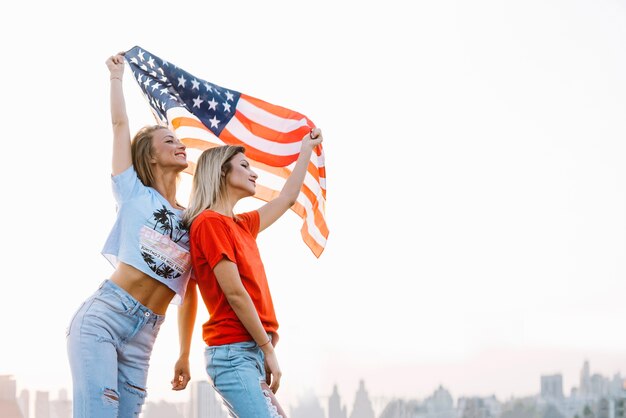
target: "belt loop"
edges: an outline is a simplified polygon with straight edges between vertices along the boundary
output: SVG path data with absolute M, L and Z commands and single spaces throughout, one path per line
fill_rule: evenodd
M 138 301 L 134 301 L 134 305 L 130 312 L 130 315 L 134 315 L 139 309 L 141 305 Z

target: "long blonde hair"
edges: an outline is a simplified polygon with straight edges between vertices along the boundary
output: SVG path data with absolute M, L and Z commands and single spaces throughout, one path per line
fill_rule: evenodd
M 131 146 L 132 164 L 139 178 L 145 187 L 152 187 L 155 181 L 151 163 L 153 145 L 152 142 L 154 136 L 154 132 L 160 129 L 167 129 L 167 127 L 159 125 L 150 125 L 142 128 L 136 133 L 131 142 Z
M 242 146 L 225 145 L 207 149 L 202 152 L 196 163 L 196 167 L 192 182 L 192 187 L 188 206 L 183 215 L 183 220 L 188 227 L 199 214 L 205 210 L 211 208 L 221 200 L 225 198 L 226 187 L 226 177 L 232 168 L 230 163 L 233 157 L 239 153 L 245 153 L 245 148 Z

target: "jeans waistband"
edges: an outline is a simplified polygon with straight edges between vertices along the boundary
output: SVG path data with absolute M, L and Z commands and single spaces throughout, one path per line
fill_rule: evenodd
M 125 290 L 109 279 L 105 279 L 100 285 L 99 290 L 107 290 L 111 291 L 115 293 L 123 299 L 130 303 L 129 304 L 133 306 L 132 310 L 129 313 L 133 315 L 138 312 L 142 314 L 146 317 L 150 318 L 151 322 L 157 323 L 161 323 L 165 320 L 165 315 L 160 315 L 155 313 L 150 309 L 145 306 Z

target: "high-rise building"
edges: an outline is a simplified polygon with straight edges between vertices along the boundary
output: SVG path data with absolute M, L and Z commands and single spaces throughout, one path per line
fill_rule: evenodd
M 19 396 L 17 400 L 18 405 L 23 417 L 25 418 L 29 418 L 30 414 L 30 396 L 28 390 L 23 390 L 21 391 Z
M 299 398 L 298 406 L 291 408 L 290 418 L 325 418 L 325 414 L 323 409 L 317 397 L 312 391 L 304 395 Z
M 227 414 L 222 403 L 221 397 L 217 394 L 211 384 L 207 381 L 194 381 L 191 386 L 188 418 L 226 418 Z
M 160 402 L 146 402 L 145 406 L 142 412 L 142 418 L 184 418 L 184 416 L 179 409 L 179 405 L 174 403 L 167 402 L 163 400 L 158 401 Z
M 16 383 L 12 375 L 0 375 L 0 416 L 4 418 L 25 418 L 25 417 L 19 407 L 16 396 Z
M 427 413 L 428 418 L 455 418 L 456 412 L 454 409 L 454 402 L 450 392 L 440 385 L 431 396 L 425 399 L 424 403 Z
M 501 405 L 494 396 L 482 398 L 480 397 L 468 397 L 460 398 L 457 406 L 460 418 L 488 418 L 499 417 L 501 413 Z
M 541 375 L 541 398 L 548 400 L 560 400 L 564 397 L 563 388 L 563 380 L 561 374 L 556 374 L 552 375 Z
M 61 389 L 58 394 L 58 399 L 50 401 L 50 418 L 72 418 L 72 401 L 68 397 L 66 389 Z
M 371 401 L 370 399 L 363 380 L 361 380 L 356 395 L 353 409 L 350 415 L 350 418 L 374 418 L 374 413 Z
M 591 382 L 589 362 L 585 360 L 582 368 L 580 374 L 579 391 L 579 395 L 584 398 L 585 397 L 589 397 L 591 394 Z
M 333 392 L 330 397 L 328 403 L 328 418 L 347 418 L 346 407 L 341 405 L 341 400 L 336 383 L 333 387 Z
M 50 414 L 50 410 L 49 393 L 46 391 L 37 391 L 35 394 L 35 418 L 51 418 Z

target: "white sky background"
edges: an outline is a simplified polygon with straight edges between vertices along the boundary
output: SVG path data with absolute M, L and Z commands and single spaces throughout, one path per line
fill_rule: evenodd
M 65 327 L 80 303 L 113 271 L 99 252 L 115 217 L 110 184 L 111 135 L 106 57 L 136 44 L 201 78 L 304 113 L 324 130 L 328 182 L 327 213 L 330 235 L 325 253 L 317 260 L 299 237 L 300 219 L 291 212 L 258 238 L 281 326 L 277 354 L 284 373 L 279 399 L 291 406 L 308 390 L 327 397 L 336 383 L 349 411 L 360 378 L 374 397 L 426 397 L 441 383 L 454 397 L 496 394 L 500 399 L 538 393 L 541 374 L 563 373 L 566 392 L 576 383 L 583 360 L 589 359 L 593 373 L 626 375 L 626 164 L 626 1 L 566 0 L 400 2 L 394 1 L 172 2 L 15 2 L 2 17 L 4 162 L 0 167 L 4 197 L 3 302 L 0 306 L 0 374 L 14 374 L 20 388 L 55 391 L 72 386 L 65 348 Z M 178 351 L 175 307 L 171 307 L 154 350 L 149 380 L 150 400 L 186 401 L 190 393 L 174 393 L 168 388 Z M 154 121 L 128 70 L 125 89 L 133 131 Z M 207 316 L 200 310 L 192 354 L 193 379 L 205 379 L 200 324 Z M 242 203 L 241 210 L 261 204 L 253 200 Z

